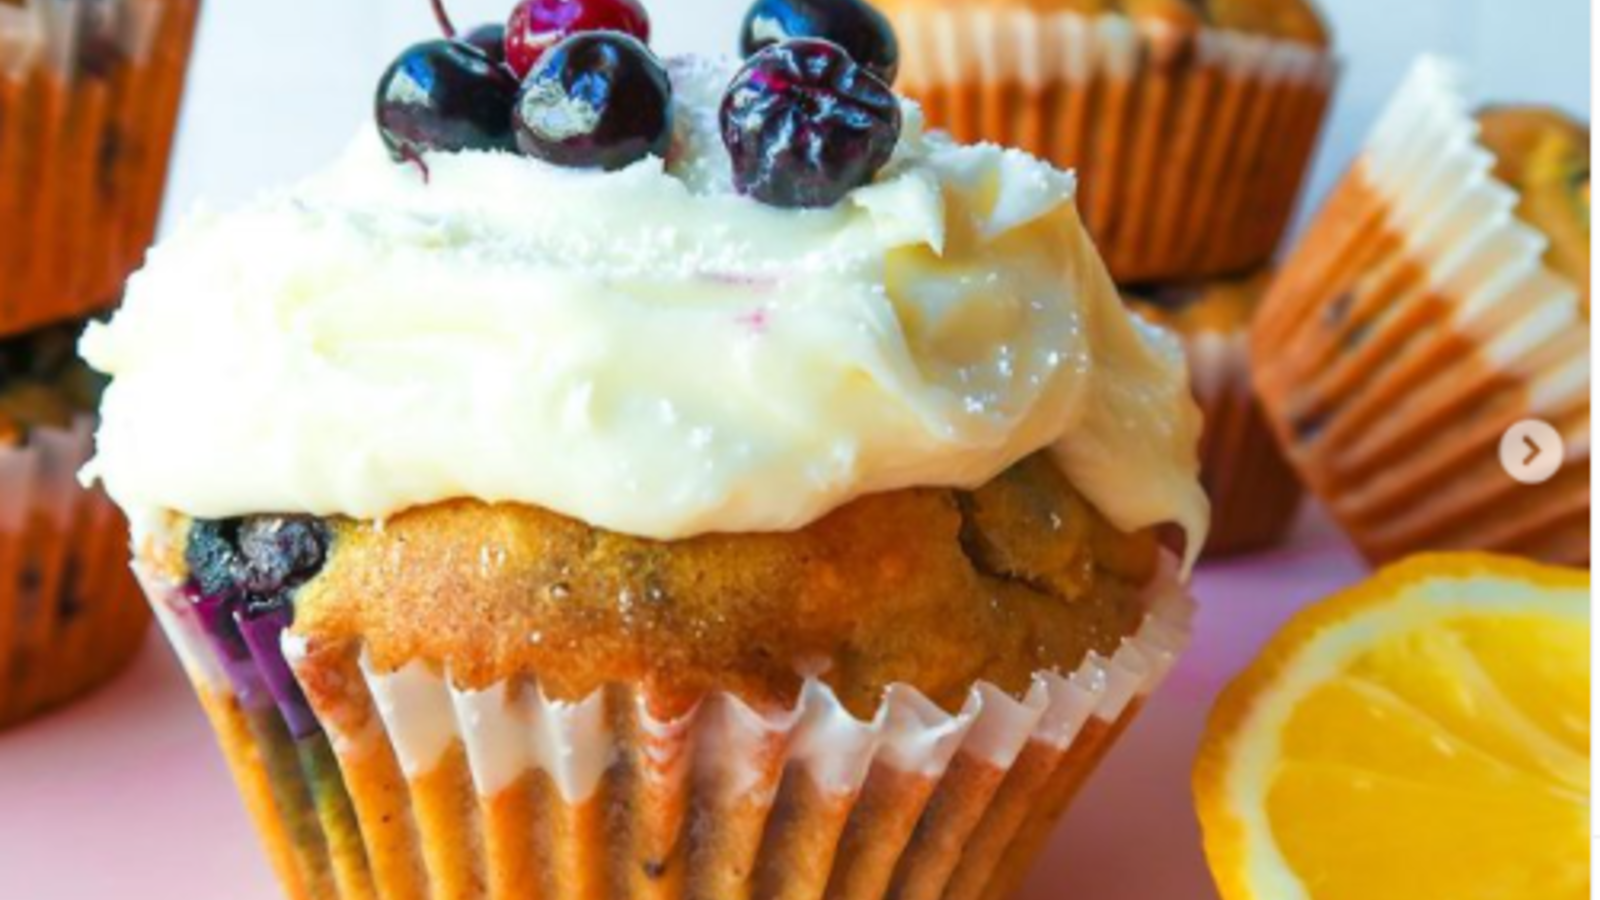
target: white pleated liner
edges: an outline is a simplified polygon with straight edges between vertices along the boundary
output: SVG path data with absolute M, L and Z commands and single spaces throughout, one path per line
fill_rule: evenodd
M 1433 56 L 1420 59 L 1374 128 L 1357 165 L 1361 178 L 1385 199 L 1398 238 L 1427 275 L 1431 292 L 1450 301 L 1454 328 L 1473 337 L 1489 360 L 1528 382 L 1533 414 L 1555 417 L 1587 405 L 1590 391 L 1589 328 L 1580 306 L 1581 289 L 1543 263 L 1549 238 L 1517 217 L 1518 192 L 1494 178 L 1495 156 L 1478 141 L 1480 129 L 1464 92 L 1462 75 L 1454 65 Z M 1569 456 L 1588 456 L 1589 437 L 1586 421 L 1582 430 L 1567 434 Z
M 1079 85 L 1101 76 L 1116 80 L 1132 79 L 1140 64 L 1143 44 L 1165 42 L 1177 37 L 1172 26 L 1157 21 L 1141 26 L 1132 18 L 1121 14 L 1086 15 L 1072 11 L 1042 12 L 1018 9 L 968 8 L 956 3 L 947 8 L 896 12 L 894 17 L 902 52 L 901 83 L 910 91 L 929 86 L 1016 82 L 1033 88 L 1057 80 Z M 1265 83 L 1332 84 L 1337 65 L 1322 48 L 1299 42 L 1213 28 L 1202 28 L 1194 41 L 1197 61 L 1243 77 L 1262 79 Z
M 640 719 L 656 746 L 672 748 L 693 730 L 696 746 L 717 748 L 696 756 L 735 767 L 752 756 L 740 748 L 764 746 L 772 737 L 787 737 L 789 761 L 802 765 L 828 794 L 849 794 L 860 788 L 875 760 L 901 772 L 933 778 L 942 774 L 959 751 L 1005 770 L 1031 740 L 1060 750 L 1070 746 L 1088 721 L 1116 722 L 1134 699 L 1148 695 L 1158 686 L 1189 639 L 1193 602 L 1177 578 L 1176 562 L 1169 558 L 1148 594 L 1146 620 L 1109 659 L 1094 653 L 1068 676 L 1041 672 L 1021 701 L 990 684 L 975 685 L 963 708 L 952 716 L 910 686 L 893 685 L 872 721 L 860 721 L 848 712 L 826 684 L 808 679 L 793 710 L 762 713 L 729 694 L 713 696 L 681 720 L 656 720 L 641 708 Z M 382 731 L 328 734 L 340 756 L 359 755 L 374 741 L 388 742 L 408 779 L 429 774 L 457 742 L 465 748 L 477 791 L 487 798 L 510 786 L 531 770 L 546 773 L 568 802 L 578 804 L 593 794 L 617 753 L 600 692 L 577 703 L 548 699 L 534 680 L 477 691 L 460 689 L 420 660 L 389 674 L 376 672 L 363 657 L 360 668 L 381 717 Z M 233 691 L 178 587 L 141 568 L 141 578 L 166 631 L 192 679 L 218 693 Z M 283 650 L 296 668 L 311 655 L 305 637 L 286 633 Z M 728 783 L 747 791 L 757 785 L 761 774 L 752 768 L 736 770 Z
M 76 472 L 88 459 L 92 451 L 93 418 L 84 416 L 78 418 L 70 429 L 41 428 L 34 430 L 27 445 L 0 449 L 0 536 L 8 539 L 20 533 L 33 512 L 43 512 L 63 531 L 71 525 L 76 500 L 81 491 L 76 481 Z
M 1168 565 L 1152 593 L 1145 623 L 1109 659 L 1094 654 L 1069 676 L 1041 672 L 1021 701 L 990 684 L 976 685 L 959 713 L 949 715 L 913 687 L 894 685 L 872 721 L 859 721 L 844 708 L 827 684 L 808 679 L 794 710 L 759 712 L 732 695 L 713 696 L 682 720 L 660 721 L 639 710 L 646 731 L 662 747 L 671 747 L 693 730 L 698 758 L 734 768 L 726 783 L 742 794 L 762 784 L 762 772 L 741 762 L 756 757 L 744 749 L 768 746 L 773 738 L 785 738 L 789 763 L 803 767 L 826 794 L 847 795 L 859 791 L 875 761 L 898 771 L 930 778 L 941 776 L 957 753 L 965 753 L 1005 771 L 1031 740 L 1062 750 L 1071 745 L 1090 718 L 1114 723 L 1136 697 L 1145 696 L 1159 684 L 1188 640 L 1193 603 L 1177 581 L 1175 565 Z M 619 749 L 609 729 L 601 693 L 575 704 L 547 699 L 535 681 L 474 691 L 460 689 L 419 661 L 391 673 L 376 672 L 362 659 L 362 672 L 382 720 L 384 733 L 330 734 L 341 755 L 362 752 L 363 743 L 387 740 L 408 779 L 429 774 L 457 742 L 465 748 L 475 786 L 483 797 L 494 796 L 533 770 L 546 773 L 568 803 L 578 804 L 594 794 Z M 309 654 L 303 638 L 288 637 L 284 648 L 294 666 Z M 227 689 L 214 666 L 192 665 L 214 688 Z M 175 639 L 189 656 L 206 654 L 189 636 Z

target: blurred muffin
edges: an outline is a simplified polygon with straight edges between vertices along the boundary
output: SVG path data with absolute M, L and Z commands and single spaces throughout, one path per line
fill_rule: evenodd
M 89 456 L 93 410 L 99 398 L 99 379 L 73 354 L 77 326 L 57 326 L 23 337 L 0 340 L 0 727 L 11 725 L 90 690 L 123 668 L 141 644 L 150 616 L 126 563 L 127 531 L 122 518 L 100 491 L 84 492 L 76 482 L 76 472 Z
M 1519 554 L 1559 563 L 1584 564 L 1589 558 L 1590 359 L 1585 280 L 1588 272 L 1588 130 L 1547 110 L 1501 108 L 1475 118 L 1467 109 L 1454 68 L 1434 58 L 1419 62 L 1374 130 L 1362 154 L 1319 215 L 1268 294 L 1253 336 L 1254 376 L 1274 426 L 1299 471 L 1371 560 L 1384 561 L 1424 549 L 1480 549 Z M 1564 439 L 1566 457 L 1551 478 L 1537 485 L 1520 484 L 1502 467 L 1500 445 L 1509 427 L 1527 418 L 1548 421 Z
M 899 86 L 924 105 L 931 126 L 948 129 L 961 141 L 987 140 L 1022 148 L 1080 174 L 1083 216 L 1118 283 L 1181 282 L 1248 271 L 1269 261 L 1286 226 L 1319 135 L 1336 74 L 1325 24 L 1306 0 L 1230 0 L 1197 4 L 1186 0 L 992 0 L 955 4 L 921 0 L 882 0 L 881 6 L 898 28 L 904 57 Z
M 30 239 L 0 241 L 0 335 L 16 334 L 41 325 L 80 318 L 113 302 L 154 236 L 199 0 L 21 0 L 20 4 L 0 4 L 0 160 L 0 219 Z
M 1207 515 L 1193 456 L 1199 425 L 1176 346 L 1126 313 L 1072 207 L 1072 178 L 1018 152 L 923 138 L 913 107 L 848 98 L 893 157 L 850 179 L 806 161 L 861 158 L 837 152 L 858 133 L 810 121 L 783 78 L 745 78 L 722 60 L 655 61 L 641 45 L 607 34 L 620 69 L 643 74 L 624 96 L 637 110 L 657 95 L 676 125 L 664 155 L 588 171 L 492 149 L 362 141 L 331 171 L 243 210 L 182 228 L 134 281 L 116 320 L 84 337 L 85 356 L 112 375 L 94 470 L 140 523 L 136 562 L 153 604 L 195 683 L 280 875 L 293 897 L 525 896 L 999 896 L 1015 885 L 1075 790 L 1162 676 L 1188 633 L 1184 567 L 1153 536 L 1171 522 L 1200 547 Z M 718 126 L 725 94 L 740 113 L 768 165 L 738 169 Z M 764 114 L 789 116 L 818 153 L 802 159 L 758 143 L 790 133 L 759 127 Z M 843 55 L 816 42 L 756 58 L 800 78 L 820 77 L 790 54 Z M 819 90 L 872 87 L 835 57 Z M 801 178 L 839 203 L 787 202 L 783 192 Z M 523 103 L 561 102 L 557 88 Z
M 1211 527 L 1205 551 L 1207 556 L 1223 556 L 1266 549 L 1286 537 L 1304 492 L 1297 475 L 1286 461 L 1256 396 L 1250 375 L 1249 327 L 1273 275 L 1268 269 L 1246 278 L 1212 282 L 1197 286 L 1151 290 L 1128 298 L 1133 309 L 1152 322 L 1177 334 L 1184 345 L 1190 369 L 1190 382 L 1204 418 L 1200 448 L 1201 482 L 1211 502 Z

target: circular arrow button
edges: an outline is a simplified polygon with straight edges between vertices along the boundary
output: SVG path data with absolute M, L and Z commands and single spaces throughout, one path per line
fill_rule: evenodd
M 1499 449 L 1502 466 L 1513 479 L 1525 485 L 1535 485 L 1545 483 L 1558 472 L 1564 460 L 1565 451 L 1561 436 L 1549 423 L 1535 418 L 1514 423 L 1502 436 Z

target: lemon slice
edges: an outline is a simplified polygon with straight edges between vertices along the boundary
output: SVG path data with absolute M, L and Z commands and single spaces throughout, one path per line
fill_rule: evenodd
M 1417 556 L 1297 616 L 1223 695 L 1211 717 L 1194 773 L 1194 788 L 1211 870 L 1226 900 L 1563 900 L 1589 897 L 1589 574 L 1486 555 Z

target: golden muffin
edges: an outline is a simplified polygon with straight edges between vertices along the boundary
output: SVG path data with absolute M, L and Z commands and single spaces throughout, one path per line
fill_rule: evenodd
M 0 336 L 87 316 L 115 301 L 128 275 L 140 264 L 155 232 L 200 2 L 196 0 L 117 0 L 110 2 L 25 0 L 0 6 L 0 142 L 0 219 L 30 239 L 0 241 Z
M 919 0 L 887 0 L 881 5 L 899 30 L 903 55 L 900 85 L 923 104 L 930 122 L 965 141 L 986 140 L 1019 147 L 1080 173 L 1084 216 L 1118 283 L 1188 282 L 1251 271 L 1270 259 L 1292 212 L 1322 126 L 1336 71 L 1326 26 L 1307 0 L 1232 0 L 1200 4 L 1179 0 L 999 0 L 953 5 Z
M 1577 566 L 1589 560 L 1589 413 L 1587 128 L 1544 109 L 1504 108 L 1474 116 L 1452 65 L 1430 57 L 1418 64 L 1274 284 L 1257 319 L 1252 351 L 1255 380 L 1281 441 L 1301 475 L 1371 560 L 1386 561 L 1420 550 L 1476 549 L 1512 553 Z M 1562 439 L 1563 448 L 1546 445 L 1544 471 L 1513 477 L 1531 452 L 1512 428 L 1527 419 L 1543 421 Z
M 141 646 L 149 616 L 126 564 L 127 529 L 121 516 L 100 491 L 84 492 L 76 482 L 76 471 L 88 456 L 92 415 L 99 398 L 99 380 L 73 353 L 78 326 L 60 326 L 0 341 L 0 727 L 11 725 L 77 697 L 121 671 Z
M 1274 273 L 1265 270 L 1247 278 L 1145 291 L 1129 298 L 1131 306 L 1147 319 L 1176 334 L 1185 347 L 1193 390 L 1204 417 L 1201 447 L 1201 480 L 1211 501 L 1212 521 L 1206 556 L 1224 556 L 1267 549 L 1284 538 L 1293 523 L 1303 492 L 1297 473 L 1288 465 L 1256 396 L 1250 375 L 1249 329 Z

